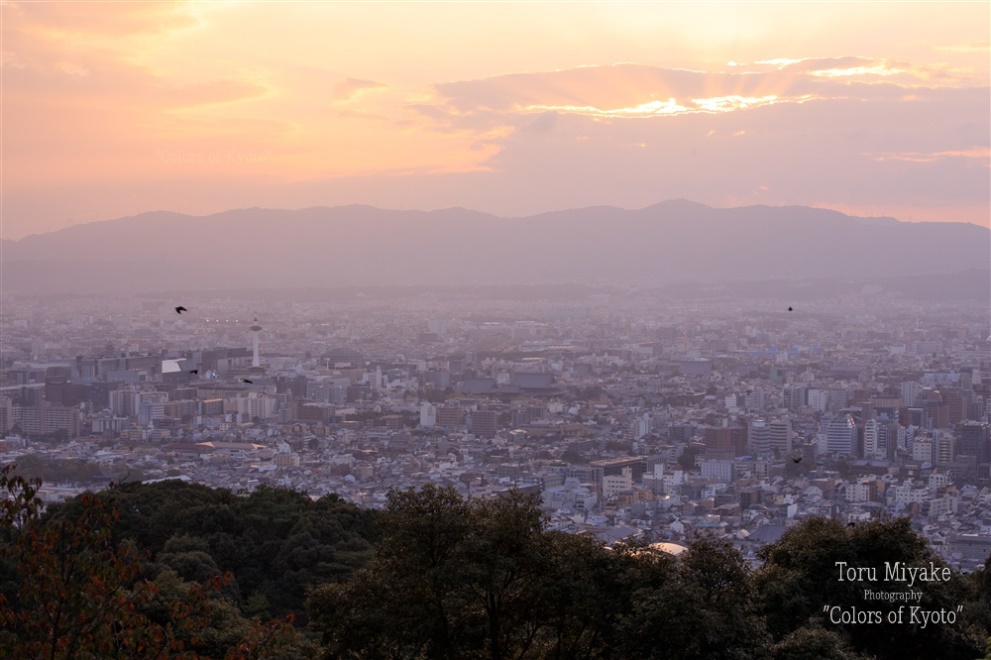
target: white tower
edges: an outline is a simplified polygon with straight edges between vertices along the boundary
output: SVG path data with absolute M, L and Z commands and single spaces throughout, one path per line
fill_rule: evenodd
M 255 318 L 253 324 L 250 328 L 253 335 L 252 339 L 253 347 L 252 367 L 260 367 L 259 342 L 259 332 L 263 329 L 258 323 L 257 318 Z

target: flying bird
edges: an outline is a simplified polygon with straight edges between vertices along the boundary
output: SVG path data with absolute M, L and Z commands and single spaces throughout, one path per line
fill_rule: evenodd
M 197 368 L 192 370 L 190 370 L 189 373 L 193 375 L 197 375 L 199 373 Z
M 798 458 L 792 458 L 793 462 L 796 463 L 796 464 L 801 462 L 802 458 L 800 455 Z
M 244 383 L 251 384 L 253 384 L 253 381 L 245 378 L 243 379 L 242 379 Z
M 179 314 L 180 314 L 185 311 L 189 310 L 183 306 L 179 306 L 175 307 L 175 311 Z
M 793 307 L 789 306 L 788 309 L 788 311 L 793 311 Z

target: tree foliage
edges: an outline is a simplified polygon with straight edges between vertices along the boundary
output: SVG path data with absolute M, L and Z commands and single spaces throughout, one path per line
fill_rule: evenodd
M 133 539 L 116 539 L 112 529 L 121 517 L 111 497 L 85 493 L 72 504 L 72 515 L 42 516 L 37 492 L 42 482 L 15 475 L 11 465 L 0 470 L 0 487 L 6 496 L 0 507 L 0 525 L 2 529 L 0 555 L 17 576 L 17 587 L 0 594 L 0 641 L 9 657 L 36 658 L 252 658 L 298 634 L 284 621 L 250 622 L 243 618 L 236 605 L 221 595 L 231 575 L 216 573 L 203 583 L 187 582 L 169 570 L 150 580 L 145 575 L 144 554 Z
M 321 630 L 328 657 L 356 658 L 373 657 L 585 658 L 594 657 L 753 658 L 768 650 L 769 640 L 753 609 L 749 574 L 739 553 L 723 543 L 699 541 L 681 562 L 654 548 L 633 546 L 610 553 L 594 539 L 545 530 L 537 499 L 514 492 L 502 497 L 466 502 L 453 489 L 428 486 L 419 491 L 392 492 L 383 522 L 385 533 L 371 566 L 346 583 L 314 589 L 309 602 L 312 626 Z
M 317 658 L 661 658 L 678 660 L 823 658 L 830 660 L 933 657 L 971 660 L 986 654 L 991 622 L 991 571 L 916 583 L 924 609 L 952 609 L 959 615 L 953 624 L 838 624 L 822 613 L 824 606 L 889 611 L 899 603 L 864 602 L 864 588 L 893 592 L 901 587 L 884 581 L 883 565 L 896 562 L 913 567 L 943 565 L 905 519 L 848 527 L 825 518 L 806 520 L 757 552 L 763 565 L 756 571 L 727 540 L 701 537 L 677 558 L 642 540 L 607 548 L 593 537 L 548 530 L 536 497 L 513 491 L 491 498 L 465 501 L 454 489 L 432 486 L 389 493 L 384 512 L 362 510 L 333 495 L 315 499 L 291 490 L 263 487 L 248 495 L 175 481 L 150 484 L 125 483 L 44 509 L 37 496 L 40 484 L 5 468 L 0 473 L 0 644 L 5 656 L 32 658 Z M 881 569 L 880 581 L 839 579 L 838 564 Z
M 253 611 L 241 610 L 248 617 L 262 612 L 279 617 L 293 614 L 300 625 L 306 625 L 305 601 L 308 588 L 343 580 L 369 560 L 376 532 L 372 524 L 375 512 L 360 509 L 331 494 L 315 501 L 298 491 L 263 486 L 243 497 L 225 490 L 173 480 L 148 484 L 126 482 L 99 495 L 111 502 L 119 514 L 110 527 L 115 540 L 129 539 L 149 555 L 158 570 L 173 569 L 185 580 L 200 581 L 228 572 L 234 577 L 224 586 L 225 593 L 244 609 L 249 597 L 255 596 Z M 52 521 L 76 518 L 83 508 L 78 498 L 50 508 L 44 518 Z M 264 610 L 257 609 L 260 598 L 264 599 Z
M 820 518 L 810 520 L 790 530 L 777 542 L 763 547 L 758 554 L 765 563 L 755 577 L 759 606 L 778 645 L 794 645 L 796 638 L 823 642 L 822 629 L 837 634 L 841 642 L 834 654 L 848 647 L 857 652 L 876 657 L 930 657 L 972 659 L 980 655 L 988 630 L 988 609 L 981 605 L 978 578 L 953 574 L 949 581 L 919 581 L 909 588 L 906 583 L 885 581 L 885 566 L 899 564 L 910 567 L 944 566 L 943 562 L 935 556 L 924 539 L 914 532 L 906 518 L 847 527 L 834 520 Z M 906 603 L 864 599 L 865 590 L 888 593 L 912 591 L 921 593 L 921 600 L 910 603 L 928 611 L 961 609 L 956 623 L 920 625 L 903 612 L 903 624 L 889 623 L 887 616 Z M 882 621 L 875 623 L 833 623 L 824 613 L 824 609 L 834 607 L 840 611 L 867 610 L 880 613 Z M 846 562 L 844 567 L 874 569 L 875 573 L 863 573 L 863 579 L 840 579 L 840 562 Z

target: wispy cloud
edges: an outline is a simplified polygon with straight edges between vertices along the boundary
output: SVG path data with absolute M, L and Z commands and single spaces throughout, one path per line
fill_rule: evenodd
M 985 40 L 967 44 L 951 45 L 937 46 L 933 48 L 938 51 L 961 53 L 986 53 L 991 51 L 991 42 Z
M 352 101 L 359 97 L 362 93 L 370 90 L 387 88 L 387 85 L 374 81 L 349 78 L 333 87 L 333 97 L 335 101 L 342 102 Z
M 9 167 L 4 191 L 28 217 L 56 202 L 36 191 L 51 184 L 73 192 L 58 212 L 71 215 L 85 198 L 106 217 L 166 205 L 194 188 L 219 208 L 255 202 L 259 185 L 311 182 L 316 202 L 398 200 L 401 189 L 407 204 L 469 206 L 513 214 L 580 204 L 645 205 L 667 197 L 688 197 L 716 205 L 759 195 L 762 202 L 881 206 L 893 198 L 907 206 L 988 208 L 989 83 L 986 9 L 875 5 L 866 10 L 817 5 L 817 22 L 788 6 L 736 5 L 721 18 L 673 4 L 583 4 L 565 16 L 536 2 L 501 7 L 475 3 L 390 9 L 387 21 L 375 3 L 313 3 L 288 12 L 260 2 L 3 3 L 4 155 Z M 271 155 L 246 167 L 212 163 L 207 156 L 230 152 Z M 367 197 L 355 199 L 349 185 L 329 186 L 334 177 L 365 177 Z M 507 51 L 504 37 L 513 29 L 520 46 Z M 205 156 L 164 161 L 154 153 Z M 337 191 L 332 199 L 319 196 L 324 189 Z M 849 30 L 851 15 L 864 21 Z M 940 18 L 931 30 L 924 17 Z
M 945 159 L 955 158 L 970 159 L 991 168 L 991 148 L 983 147 L 977 147 L 968 149 L 947 150 L 927 153 L 923 152 L 914 152 L 866 154 L 875 161 L 901 161 L 917 163 L 930 163 Z

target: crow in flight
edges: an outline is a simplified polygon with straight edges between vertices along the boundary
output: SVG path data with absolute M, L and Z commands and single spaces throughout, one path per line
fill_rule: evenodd
M 184 311 L 189 311 L 185 307 L 180 305 L 180 306 L 175 307 L 175 311 L 179 314 L 180 314 Z

